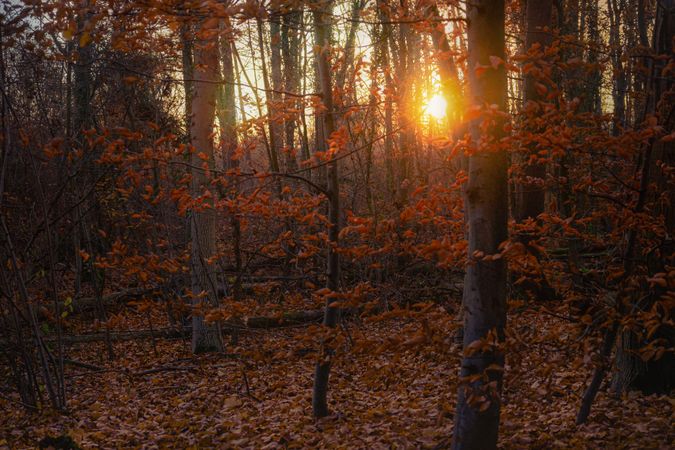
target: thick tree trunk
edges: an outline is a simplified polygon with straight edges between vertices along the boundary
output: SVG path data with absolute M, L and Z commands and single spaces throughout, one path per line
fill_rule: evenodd
M 194 148 L 191 155 L 192 195 L 197 200 L 191 214 L 191 274 L 193 297 L 192 340 L 192 352 L 222 351 L 222 342 L 218 326 L 206 323 L 203 316 L 204 308 L 218 306 L 216 265 L 214 260 L 216 256 L 216 213 L 214 206 L 216 188 L 210 182 L 215 161 L 212 137 L 218 84 L 218 46 L 214 39 L 206 40 L 198 38 L 194 50 L 194 83 L 191 107 L 192 115 L 190 126 L 191 143 Z
M 472 140 L 479 146 L 469 160 L 469 179 L 466 194 L 465 212 L 468 217 L 469 243 L 469 257 L 473 259 L 467 267 L 463 302 L 465 311 L 463 348 L 464 354 L 461 365 L 462 384 L 459 389 L 452 449 L 496 449 L 498 432 L 504 356 L 498 344 L 503 343 L 506 318 L 506 265 L 503 259 L 483 260 L 476 252 L 491 256 L 499 252 L 499 245 L 507 239 L 507 220 L 508 214 L 507 181 L 508 155 L 503 151 L 496 151 L 491 147 L 503 134 L 503 123 L 497 119 L 495 124 L 481 131 L 480 123 L 474 122 L 471 126 Z M 507 79 L 504 67 L 490 68 L 479 77 L 474 70 L 478 65 L 490 66 L 490 57 L 495 56 L 503 59 L 505 54 L 505 9 L 503 0 L 479 0 L 467 6 L 470 103 L 481 105 L 498 105 L 503 112 L 506 108 Z M 475 349 L 476 342 L 490 343 L 487 348 Z
M 315 45 L 320 91 L 325 109 L 321 114 L 325 138 L 329 139 L 334 131 L 334 108 L 332 96 L 332 87 L 331 66 L 328 52 L 330 31 L 330 18 L 332 10 L 332 2 L 330 1 L 314 9 Z M 339 256 L 337 250 L 339 231 L 339 211 L 340 207 L 339 196 L 338 163 L 334 158 L 327 166 L 328 216 L 329 220 L 327 270 L 327 288 L 333 292 L 339 291 Z M 324 345 L 320 361 L 316 365 L 315 372 L 312 403 L 314 417 L 322 417 L 328 415 L 327 396 L 332 350 Z M 337 325 L 339 308 L 329 306 L 334 300 L 329 297 L 326 301 L 326 306 L 323 323 L 327 327 L 333 328 Z

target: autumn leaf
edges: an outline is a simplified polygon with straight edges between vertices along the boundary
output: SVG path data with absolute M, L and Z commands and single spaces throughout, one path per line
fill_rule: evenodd
M 79 250 L 79 254 L 83 261 L 83 262 L 87 262 L 90 258 L 90 256 L 87 252 L 83 250 Z
M 500 58 L 496 56 L 489 56 L 490 64 L 491 65 L 493 69 L 497 69 L 500 65 L 504 63 L 503 59 Z

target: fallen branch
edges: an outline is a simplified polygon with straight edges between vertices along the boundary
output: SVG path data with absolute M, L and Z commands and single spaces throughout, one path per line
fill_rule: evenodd
M 287 312 L 276 316 L 262 316 L 250 317 L 243 320 L 231 320 L 220 322 L 223 332 L 231 332 L 235 330 L 258 329 L 270 329 L 288 327 L 320 322 L 323 317 L 323 309 L 318 310 L 298 311 Z M 190 338 L 191 326 L 179 328 L 171 327 L 165 328 L 110 332 L 109 334 L 110 340 L 116 342 L 152 338 L 175 339 Z M 62 336 L 62 343 L 67 344 L 73 344 L 102 341 L 106 340 L 106 332 Z M 101 369 L 98 367 L 89 367 L 84 363 L 70 360 L 65 363 L 95 370 Z M 52 343 L 56 341 L 56 337 L 46 337 L 45 342 Z M 9 345 L 7 340 L 0 340 L 0 347 Z
M 140 330 L 116 332 L 110 332 L 110 338 L 113 341 L 124 341 L 149 338 L 153 337 L 158 338 L 173 339 L 189 337 L 190 327 L 185 327 L 182 329 L 178 328 L 167 328 L 151 330 Z M 64 344 L 71 344 L 93 342 L 102 341 L 106 339 L 105 332 L 80 335 L 64 336 L 62 337 Z M 51 341 L 51 338 L 46 341 Z
M 318 322 L 323 318 L 323 310 L 311 310 L 309 311 L 300 311 L 288 312 L 278 316 L 264 316 L 250 317 L 242 321 L 230 320 L 220 323 L 224 332 L 230 332 L 234 330 L 259 329 L 269 329 Z M 148 329 L 127 331 L 111 332 L 109 337 L 113 341 L 124 341 L 151 338 L 176 339 L 190 337 L 191 326 L 180 328 L 162 328 L 152 330 Z M 105 332 L 87 334 L 64 336 L 62 338 L 64 344 L 72 344 L 102 341 L 106 339 Z M 44 340 L 48 342 L 54 342 L 55 338 L 50 337 Z M 6 343 L 0 340 L 0 345 Z
M 133 373 L 134 376 L 140 376 L 169 371 L 187 371 L 196 370 L 196 367 L 186 366 L 163 366 L 161 367 L 153 368 L 138 372 Z
M 300 311 L 287 312 L 281 315 L 268 317 L 269 316 L 250 317 L 246 319 L 244 323 L 245 328 L 261 328 L 265 329 L 282 327 L 291 325 L 304 324 L 312 322 L 317 322 L 323 319 L 323 309 L 318 310 Z M 225 322 L 225 326 L 232 325 L 235 323 Z
M 73 366 L 87 369 L 97 371 L 106 370 L 102 367 L 91 364 L 75 360 L 68 359 L 64 358 L 64 361 L 63 359 L 64 364 L 72 365 Z
M 138 288 L 133 288 L 101 296 L 101 302 L 104 307 L 114 306 L 120 303 L 132 301 L 144 296 L 150 295 L 157 290 L 154 288 L 146 288 L 142 289 Z M 82 312 L 91 310 L 97 307 L 97 297 L 85 297 L 83 298 L 74 299 L 72 305 L 74 312 Z

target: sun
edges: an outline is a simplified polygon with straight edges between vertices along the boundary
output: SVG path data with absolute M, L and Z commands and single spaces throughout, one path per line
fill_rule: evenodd
M 428 100 L 424 108 L 425 114 L 434 118 L 438 120 L 443 119 L 446 115 L 447 106 L 447 102 L 443 96 L 439 94 L 436 94 Z

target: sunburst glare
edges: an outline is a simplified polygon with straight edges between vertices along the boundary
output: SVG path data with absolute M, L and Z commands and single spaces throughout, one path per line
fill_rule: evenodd
M 424 108 L 425 114 L 438 120 L 443 119 L 446 115 L 447 106 L 447 102 L 443 96 L 439 94 L 436 94 L 428 100 Z

